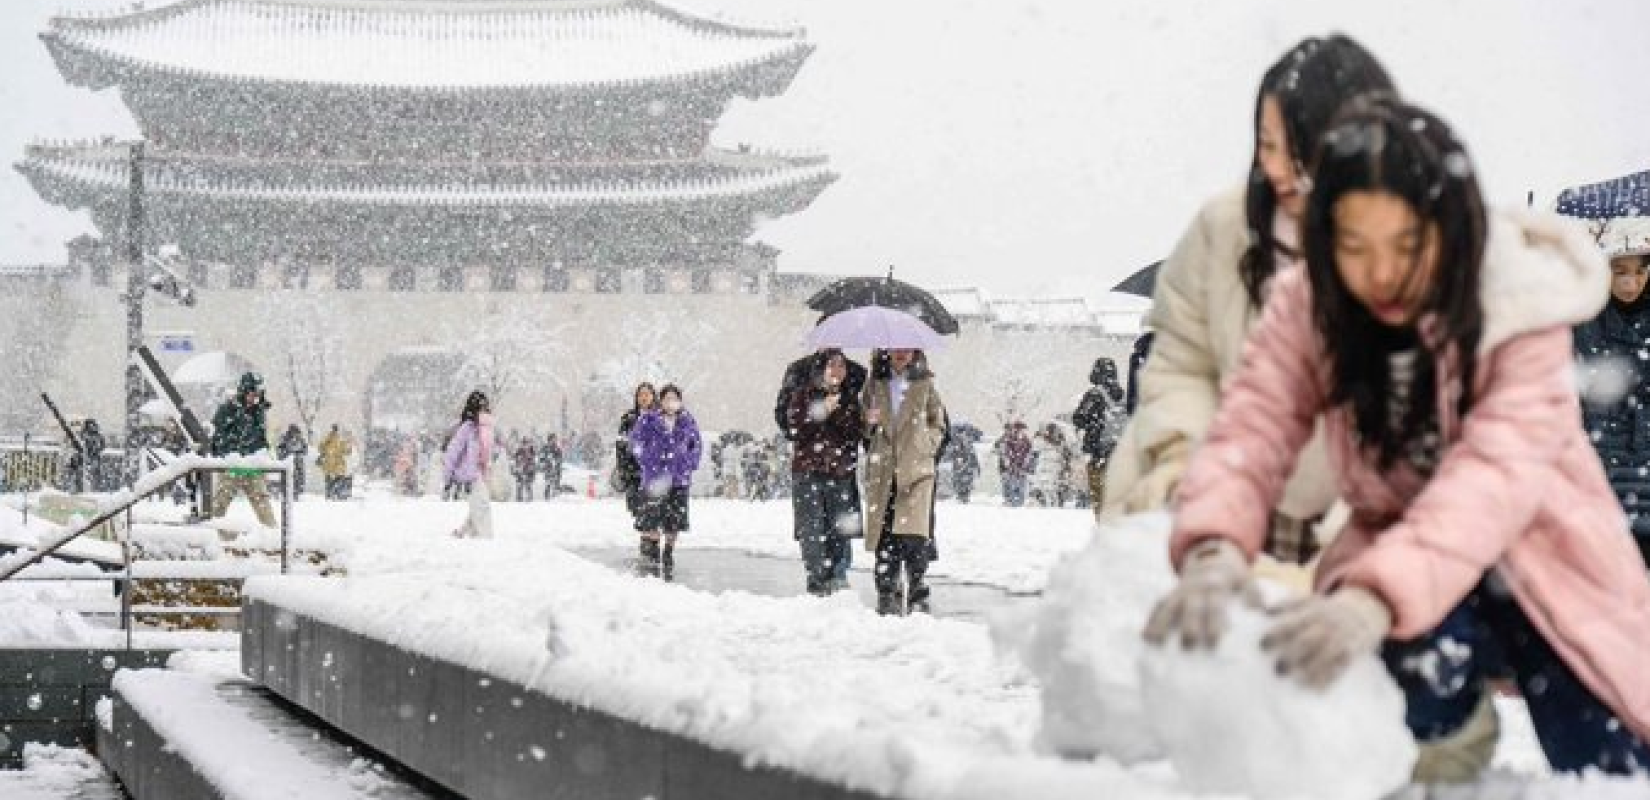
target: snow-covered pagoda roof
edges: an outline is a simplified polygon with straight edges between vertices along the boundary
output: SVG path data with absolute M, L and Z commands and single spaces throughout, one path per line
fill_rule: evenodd
M 619 179 L 558 181 L 539 180 L 499 181 L 370 178 L 371 171 L 352 179 L 349 172 L 272 173 L 267 162 L 184 155 L 168 155 L 145 160 L 144 189 L 147 195 L 195 197 L 204 200 L 331 202 L 384 206 L 635 205 L 745 197 L 778 191 L 803 190 L 809 200 L 837 177 L 822 156 L 786 157 L 715 152 L 684 165 L 699 167 L 699 177 L 691 177 L 693 170 L 679 171 L 672 177 L 656 178 L 641 174 Z M 128 185 L 128 169 L 123 147 L 91 144 L 71 145 L 30 145 L 17 169 L 32 180 L 47 199 L 113 193 L 124 196 Z
M 800 29 L 775 29 L 733 25 L 687 14 L 647 0 L 181 0 L 170 5 L 101 18 L 57 16 L 42 35 L 68 80 L 95 90 L 148 74 L 249 82 L 417 90 L 570 89 L 653 84 L 745 76 L 765 95 L 781 92 L 813 48 Z

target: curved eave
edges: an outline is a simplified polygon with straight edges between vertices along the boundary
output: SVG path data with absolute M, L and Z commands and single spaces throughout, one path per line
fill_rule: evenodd
M 682 89 L 702 82 L 728 85 L 730 93 L 756 100 L 784 93 L 805 61 L 815 51 L 815 44 L 798 39 L 761 57 L 726 63 L 699 70 L 667 72 L 641 77 L 605 80 L 434 85 L 305 80 L 224 73 L 136 58 L 74 37 L 69 31 L 54 29 L 39 34 L 67 83 L 93 90 L 163 79 L 256 86 L 287 87 L 303 90 L 343 90 L 432 95 L 492 93 L 515 94 L 551 94 Z
M 291 189 L 221 183 L 199 186 L 184 186 L 172 181 L 149 179 L 144 194 L 151 199 L 212 204 L 226 202 L 453 210 L 502 208 L 633 207 L 731 201 L 765 201 L 778 206 L 775 213 L 790 213 L 805 206 L 839 176 L 821 164 L 767 173 L 696 182 L 574 187 L 526 186 L 511 187 L 321 186 Z M 66 164 L 32 155 L 15 168 L 29 179 L 39 196 L 54 204 L 74 208 L 124 202 L 127 189 L 124 165 L 88 161 Z

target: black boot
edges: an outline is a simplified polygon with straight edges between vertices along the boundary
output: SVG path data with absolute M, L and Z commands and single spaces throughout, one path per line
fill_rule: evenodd
M 909 609 L 911 613 L 932 613 L 930 605 L 930 588 L 925 584 L 915 584 L 909 589 Z
M 668 542 L 663 546 L 661 559 L 664 567 L 669 568 L 674 566 L 674 542 Z M 655 541 L 655 548 L 658 549 L 658 543 Z
M 650 562 L 655 562 L 659 560 L 660 556 L 660 549 L 658 540 L 644 536 L 640 538 L 639 552 L 642 560 Z
M 879 591 L 876 610 L 879 615 L 902 615 L 901 600 L 897 593 Z

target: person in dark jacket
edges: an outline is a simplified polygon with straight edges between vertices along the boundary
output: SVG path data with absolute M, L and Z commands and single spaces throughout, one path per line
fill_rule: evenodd
M 1650 366 L 1645 355 L 1650 346 L 1650 299 L 1645 290 L 1650 274 L 1650 255 L 1629 252 L 1611 258 L 1611 299 L 1598 317 L 1575 328 L 1573 344 L 1583 372 L 1582 419 L 1610 481 L 1629 518 L 1635 540 L 1650 565 L 1650 455 Z
M 265 451 L 269 448 L 266 422 L 267 410 L 272 406 L 265 398 L 262 379 L 256 373 L 248 372 L 239 379 L 237 395 L 221 404 L 214 416 L 210 448 L 210 454 L 217 457 L 248 456 Z M 270 503 L 264 473 L 256 470 L 231 469 L 217 478 L 217 487 L 212 496 L 211 517 L 222 517 L 238 491 L 246 495 L 262 525 L 273 528 L 276 523 Z
M 106 446 L 106 442 L 95 419 L 87 418 L 83 424 L 79 438 L 84 451 L 83 456 L 84 483 L 86 491 L 96 492 L 108 490 L 102 466 L 102 453 Z
M 293 499 L 296 501 L 304 492 L 306 483 L 305 462 L 308 446 L 305 436 L 297 424 L 290 424 L 277 445 L 277 456 L 282 459 L 294 458 L 292 478 Z
M 1004 426 L 1004 433 L 994 445 L 1003 491 L 1004 504 L 1015 508 L 1024 505 L 1028 478 L 1035 466 L 1035 450 L 1024 422 L 1017 420 Z
M 980 465 L 978 457 L 974 450 L 975 436 L 970 433 L 954 432 L 945 450 L 943 457 L 951 462 L 951 478 L 953 491 L 958 502 L 965 504 L 970 502 L 972 492 L 980 471 Z
M 1147 331 L 1135 340 L 1128 363 L 1129 369 L 1127 385 L 1125 408 L 1128 415 L 1132 417 L 1138 403 L 1139 395 L 1138 384 L 1140 375 L 1149 357 L 1156 333 L 1152 331 Z M 1096 508 L 1100 503 L 1096 502 Z
M 806 571 L 806 586 L 809 593 L 823 596 L 847 587 L 846 566 L 851 559 L 851 539 L 863 537 L 863 523 L 855 486 L 859 446 L 864 433 L 864 418 L 859 396 L 846 390 L 848 360 L 838 351 L 825 350 L 816 362 L 820 370 L 792 394 L 786 409 L 785 427 L 793 436 L 791 464 L 794 525 Z
M 1118 381 L 1116 363 L 1110 357 L 1101 357 L 1095 361 L 1090 374 L 1091 388 L 1085 393 L 1073 414 L 1073 424 L 1081 436 L 1081 448 L 1087 460 L 1087 479 L 1090 495 L 1090 504 L 1097 518 L 1103 505 L 1106 464 L 1116 443 L 1121 421 L 1116 412 L 1118 404 L 1125 399 L 1124 392 Z
M 538 455 L 531 435 L 521 437 L 512 453 L 512 474 L 516 485 L 515 498 L 517 502 L 528 502 L 532 500 L 533 494 L 532 485 L 538 470 Z
M 843 357 L 847 366 L 847 371 L 842 390 L 858 398 L 863 390 L 868 374 L 866 368 L 843 355 L 838 348 L 822 348 L 817 351 L 794 361 L 787 365 L 775 403 L 774 418 L 776 425 L 785 439 L 795 441 L 795 433 L 787 427 L 787 411 L 790 399 L 797 390 L 807 387 L 820 372 L 823 359 L 834 353 Z
M 545 477 L 544 499 L 548 500 L 552 499 L 559 493 L 562 477 L 564 455 L 556 434 L 550 433 L 543 444 L 538 450 L 538 464 L 539 470 Z
M 637 422 L 643 414 L 656 408 L 656 390 L 650 382 L 643 382 L 637 386 L 633 394 L 633 407 L 621 416 L 615 448 L 615 462 L 612 485 L 614 489 L 624 495 L 627 509 L 632 516 L 635 529 L 639 534 L 639 553 L 644 561 L 657 561 L 659 557 L 659 541 L 656 536 L 650 537 L 642 519 L 646 499 L 642 484 L 641 467 L 632 449 L 631 434 Z

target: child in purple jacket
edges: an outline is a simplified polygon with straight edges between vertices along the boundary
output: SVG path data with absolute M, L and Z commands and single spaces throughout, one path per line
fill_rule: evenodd
M 694 417 L 684 408 L 680 389 L 674 385 L 667 385 L 659 391 L 659 407 L 645 411 L 629 434 L 632 451 L 640 465 L 645 504 L 638 525 L 644 536 L 656 541 L 662 540 L 661 564 L 667 571 L 673 567 L 673 551 L 677 535 L 689 528 L 688 505 L 692 474 L 699 467 L 701 459 L 701 436 Z

